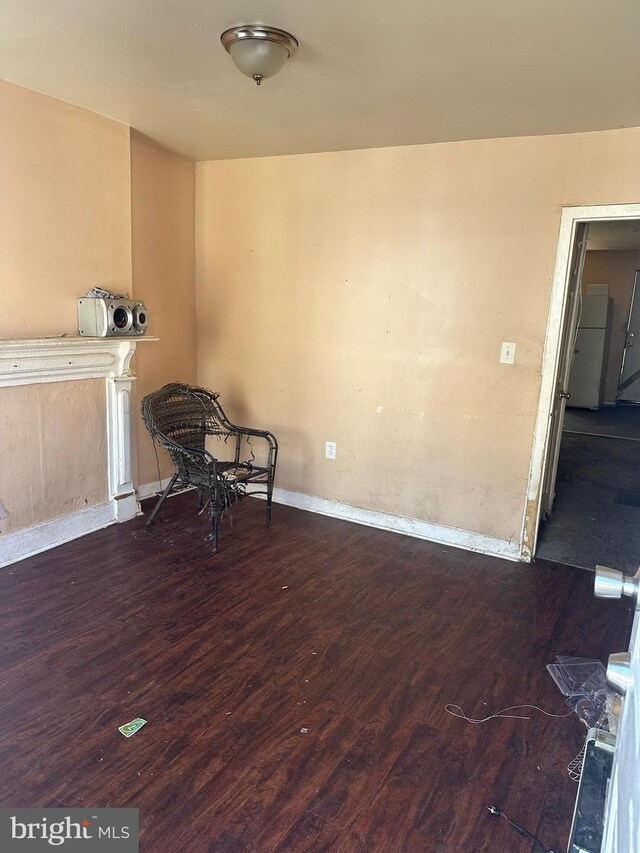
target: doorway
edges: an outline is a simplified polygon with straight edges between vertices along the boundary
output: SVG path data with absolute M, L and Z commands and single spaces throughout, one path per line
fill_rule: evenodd
M 592 213 L 579 220 L 576 208 L 562 214 L 574 215 L 572 238 L 566 257 L 562 314 L 558 328 L 557 362 L 551 396 L 549 426 L 541 486 L 536 557 L 591 569 L 597 564 L 608 564 L 634 574 L 638 564 L 640 548 L 640 293 L 638 286 L 640 265 L 640 219 L 632 218 L 626 205 L 624 217 L 596 219 L 599 208 L 578 210 Z

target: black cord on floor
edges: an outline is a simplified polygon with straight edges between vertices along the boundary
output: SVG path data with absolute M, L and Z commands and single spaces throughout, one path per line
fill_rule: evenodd
M 536 845 L 535 849 L 541 851 L 541 853 L 555 853 L 557 852 L 551 849 L 547 849 L 538 837 L 511 819 L 501 810 L 494 806 L 486 807 L 491 814 L 498 817 L 502 817 L 522 836 L 530 840 Z

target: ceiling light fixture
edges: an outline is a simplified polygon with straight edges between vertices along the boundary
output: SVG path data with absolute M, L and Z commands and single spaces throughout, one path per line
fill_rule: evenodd
M 244 25 L 231 28 L 222 33 L 221 42 L 240 71 L 254 80 L 259 87 L 263 80 L 273 76 L 279 72 L 286 62 L 295 52 L 298 46 L 297 40 L 290 34 L 285 31 L 272 27 L 260 25 Z

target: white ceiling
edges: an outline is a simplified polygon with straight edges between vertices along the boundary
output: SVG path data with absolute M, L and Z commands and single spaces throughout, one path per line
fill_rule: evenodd
M 587 248 L 591 250 L 640 250 L 640 220 L 628 220 L 624 221 L 604 222 L 596 222 L 589 225 Z
M 126 122 L 164 145 L 198 159 L 229 158 L 383 146 L 501 136 L 556 133 L 640 125 L 640 2 L 634 0 L 361 0 L 0 0 L 0 77 Z M 235 68 L 219 42 L 220 32 L 236 23 L 266 23 L 289 30 L 299 39 L 300 49 L 283 71 L 258 88 Z

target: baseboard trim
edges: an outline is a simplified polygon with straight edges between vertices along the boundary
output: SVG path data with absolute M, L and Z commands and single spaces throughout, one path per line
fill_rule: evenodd
M 491 556 L 519 562 L 523 561 L 519 543 L 499 539 L 462 529 L 363 508 L 335 501 L 286 490 L 279 488 L 274 488 L 273 502 L 364 525 L 402 534 Z
M 169 477 L 158 481 L 158 480 L 137 486 L 137 494 L 140 501 L 156 495 L 164 490 L 170 481 L 170 477 Z
M 169 477 L 160 480 L 140 485 L 137 489 L 138 500 L 144 500 L 148 498 L 158 496 L 166 487 L 168 485 L 171 478 Z M 191 491 L 194 487 L 184 487 L 180 486 L 176 492 L 172 491 L 168 496 L 169 498 L 187 491 Z
M 31 528 L 10 533 L 0 537 L 0 567 L 4 567 L 67 542 L 116 522 L 116 509 L 112 500 L 44 523 Z
M 466 530 L 368 509 L 292 491 L 275 488 L 273 498 L 276 503 L 368 526 L 514 561 L 522 561 L 519 544 L 487 536 Z M 114 502 L 110 501 L 36 526 L 0 537 L 0 567 L 7 566 L 117 522 L 117 514 Z M 151 497 L 164 489 L 170 481 L 166 479 L 141 485 L 137 491 L 139 501 Z

